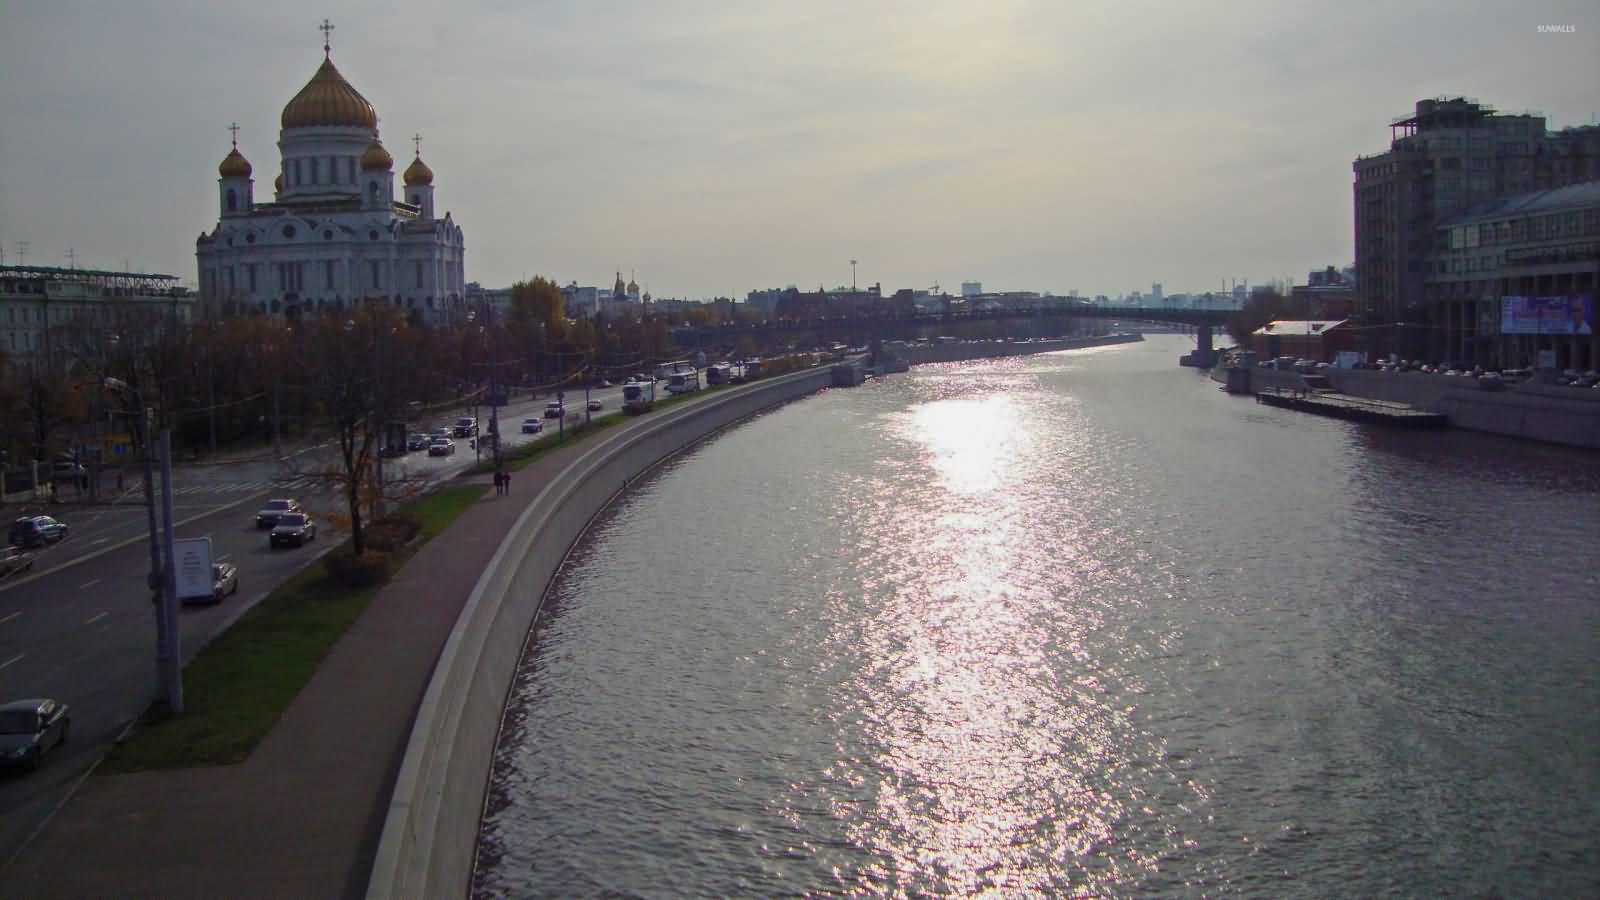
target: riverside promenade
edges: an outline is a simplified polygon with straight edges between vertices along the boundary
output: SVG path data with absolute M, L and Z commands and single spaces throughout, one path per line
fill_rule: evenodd
M 92 775 L 0 876 L 0 898 L 152 897 L 191 898 L 362 897 L 415 713 L 440 652 L 468 596 L 506 534 L 543 485 L 586 449 L 584 441 L 550 451 L 514 474 L 510 496 L 487 494 L 420 550 L 371 601 L 248 759 L 237 765 L 111 775 Z M 631 420 L 617 428 L 634 428 L 646 420 Z

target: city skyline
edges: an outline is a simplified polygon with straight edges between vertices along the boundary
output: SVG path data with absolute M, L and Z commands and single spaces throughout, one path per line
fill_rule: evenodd
M 1017 3 L 977 10 L 964 3 L 723 11 L 712 5 L 558 4 L 527 11 L 491 1 L 446 9 L 409 2 L 333 10 L 294 1 L 261 13 L 173 1 L 127 9 L 69 2 L 10 12 L 0 62 L 1 154 L 0 247 L 13 265 L 23 242 L 34 265 L 131 267 L 195 280 L 194 236 L 215 222 L 216 164 L 229 150 L 228 124 L 240 123 L 239 146 L 255 167 L 258 196 L 270 196 L 280 110 L 320 62 L 322 16 L 334 18 L 333 59 L 378 110 L 386 145 L 403 166 L 414 133 L 437 176 L 438 203 L 467 229 L 466 278 L 496 287 L 533 275 L 603 285 L 619 267 L 659 296 L 741 296 L 752 288 L 849 284 L 856 259 L 859 285 L 924 288 L 981 279 L 987 289 L 1114 295 L 1162 281 L 1170 293 L 1218 289 L 1227 278 L 1266 280 L 1351 260 L 1351 161 L 1388 149 L 1388 124 L 1421 97 L 1463 94 L 1508 111 L 1540 109 L 1555 129 L 1593 122 L 1595 63 L 1592 11 L 1560 2 L 1532 14 L 1483 4 L 1359 10 L 1320 2 L 1289 15 L 1268 4 L 1234 3 L 1223 12 L 1140 12 L 1096 3 L 1061 10 Z

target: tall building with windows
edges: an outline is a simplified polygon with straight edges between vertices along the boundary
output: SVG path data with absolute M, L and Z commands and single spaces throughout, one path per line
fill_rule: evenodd
M 1428 321 L 1424 289 L 1439 222 L 1474 205 L 1497 197 L 1558 187 L 1600 177 L 1600 127 L 1569 128 L 1558 132 L 1547 132 L 1545 116 L 1533 113 L 1504 114 L 1477 102 L 1460 97 L 1419 100 L 1412 114 L 1391 122 L 1391 145 L 1386 152 L 1354 161 L 1354 231 L 1357 280 L 1357 312 L 1366 324 Z M 1426 341 L 1425 325 L 1413 337 L 1417 343 Z
M 420 159 L 420 135 L 413 159 L 402 174 L 401 199 L 395 199 L 394 160 L 379 138 L 378 116 L 372 104 L 336 69 L 325 41 L 325 59 L 310 80 L 282 109 L 278 145 L 280 160 L 271 201 L 256 201 L 253 168 L 235 142 L 218 169 L 219 220 L 213 229 L 200 235 L 196 245 L 200 298 L 208 315 L 268 315 L 288 317 L 348 309 L 359 303 L 380 302 L 399 308 L 418 322 L 446 322 L 465 314 L 464 235 L 449 213 L 437 214 L 433 171 Z

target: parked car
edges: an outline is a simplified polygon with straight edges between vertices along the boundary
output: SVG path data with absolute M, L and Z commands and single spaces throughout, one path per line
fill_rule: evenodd
M 44 755 L 52 749 L 66 742 L 70 729 L 70 717 L 68 705 L 51 699 L 35 698 L 9 702 L 0 706 L 0 763 L 32 770 L 37 769 Z
M 414 451 L 423 450 L 427 448 L 429 440 L 428 435 L 420 433 L 413 433 L 407 437 L 407 451 Z
M 239 587 L 238 568 L 233 564 L 225 562 L 213 563 L 212 569 L 213 591 L 213 602 L 220 602 L 227 596 L 237 593 Z
M 591 412 L 603 410 L 603 404 L 601 400 L 597 399 L 590 399 L 587 403 L 587 410 Z
M 553 418 L 557 419 L 561 418 L 564 412 L 563 407 L 561 402 L 549 402 L 544 409 L 543 417 L 547 419 Z
M 282 546 L 300 546 L 316 537 L 316 525 L 310 516 L 302 513 L 289 513 L 281 516 L 269 535 L 269 547 L 274 548 Z
M 271 499 L 256 515 L 255 521 L 257 528 L 271 528 L 277 525 L 282 516 L 292 514 L 300 514 L 304 511 L 298 501 L 291 499 Z
M 542 432 L 543 423 L 541 418 L 528 417 L 523 420 L 521 426 L 521 433 L 528 434 L 537 434 Z
M 476 419 L 469 417 L 460 417 L 454 424 L 452 431 L 454 437 L 475 437 L 478 432 Z
M 34 562 L 33 554 L 19 547 L 12 546 L 0 551 L 0 577 L 8 576 L 14 573 L 31 569 Z
M 456 451 L 455 444 L 451 438 L 434 436 L 431 440 L 428 450 L 429 457 L 453 455 Z
M 67 524 L 48 516 L 40 515 L 21 516 L 11 524 L 7 540 L 11 545 L 24 548 L 40 547 L 47 543 L 57 542 L 65 538 L 69 530 Z

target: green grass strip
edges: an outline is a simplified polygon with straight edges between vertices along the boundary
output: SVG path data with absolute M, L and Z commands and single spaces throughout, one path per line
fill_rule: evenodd
M 382 587 L 351 589 L 336 582 L 319 559 L 285 582 L 198 653 L 183 671 L 186 712 L 182 716 L 163 718 L 151 711 L 126 739 L 115 746 L 97 771 L 115 773 L 238 763 L 245 759 L 309 680 L 330 650 Z M 397 553 L 397 566 L 474 504 L 489 487 L 482 484 L 449 485 L 404 506 L 423 520 L 419 537 Z

